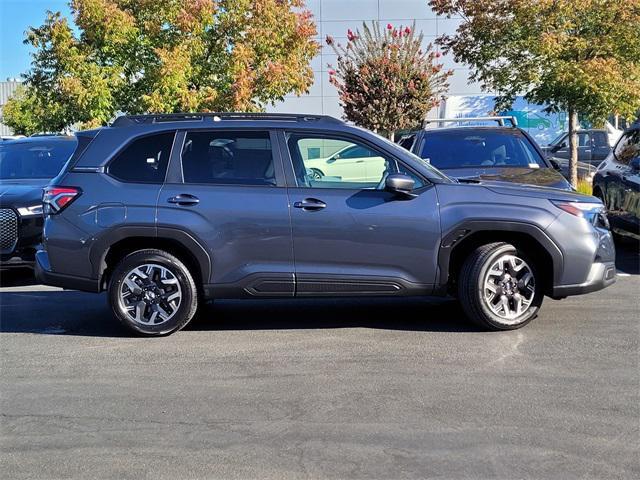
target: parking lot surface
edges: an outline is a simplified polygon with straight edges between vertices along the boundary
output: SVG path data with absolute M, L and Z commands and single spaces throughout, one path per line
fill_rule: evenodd
M 465 321 L 456 302 L 400 299 L 384 300 L 221 302 L 207 307 L 187 329 L 167 338 L 133 338 L 111 318 L 105 297 L 30 284 L 27 275 L 3 272 L 0 306 L 1 473 L 6 479 L 33 478 L 292 478 L 640 478 L 640 370 L 639 366 L 640 258 L 636 245 L 619 250 L 619 279 L 613 287 L 595 294 L 558 301 L 546 299 L 540 317 L 521 330 L 497 333 L 479 331 Z

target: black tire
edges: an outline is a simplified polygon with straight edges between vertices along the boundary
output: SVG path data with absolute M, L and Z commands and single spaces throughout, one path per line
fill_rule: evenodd
M 164 251 L 155 249 L 147 249 L 133 252 L 124 257 L 115 268 L 111 276 L 108 288 L 109 303 L 114 314 L 122 324 L 135 333 L 150 336 L 157 336 L 168 335 L 181 329 L 188 324 L 194 316 L 198 307 L 198 292 L 192 275 L 184 263 L 174 256 Z M 181 297 L 179 304 L 171 313 L 170 319 L 158 324 L 143 324 L 137 321 L 125 311 L 124 300 L 121 301 L 121 290 L 123 283 L 130 272 L 137 267 L 150 264 L 157 265 L 167 269 L 179 285 Z
M 319 180 L 323 178 L 324 177 L 324 173 L 320 170 L 316 168 L 311 168 L 311 175 L 313 180 Z
M 458 278 L 458 297 L 464 311 L 470 320 L 482 327 L 493 330 L 511 330 L 523 327 L 536 317 L 542 303 L 544 295 L 544 287 L 542 283 L 542 278 L 535 264 L 526 253 L 510 244 L 502 242 L 498 242 L 480 246 L 470 254 L 464 262 Z M 484 283 L 491 267 L 504 255 L 514 255 L 525 262 L 532 272 L 534 282 L 531 303 L 521 314 L 509 319 L 504 318 L 492 311 L 485 299 Z

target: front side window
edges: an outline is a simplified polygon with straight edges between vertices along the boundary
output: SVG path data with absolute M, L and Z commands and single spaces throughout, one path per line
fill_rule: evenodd
M 176 132 L 166 132 L 158 134 L 150 135 L 136 139 L 120 153 L 114 159 L 108 167 L 108 173 L 121 181 L 137 183 L 162 183 L 165 177 L 174 138 Z
M 442 169 L 507 167 L 538 168 L 546 166 L 542 157 L 521 132 L 481 130 L 474 131 L 462 129 L 438 132 L 428 132 L 420 156 L 436 167 Z
M 268 132 L 237 131 L 194 131 L 187 134 L 182 151 L 182 162 L 184 183 L 275 186 L 276 182 L 270 136 Z
M 618 162 L 624 165 L 628 165 L 634 159 L 640 157 L 640 130 L 632 130 L 623 135 L 616 146 L 614 151 L 616 159 Z
M 423 186 L 424 182 L 388 155 L 356 141 L 338 137 L 324 136 L 311 136 L 300 134 L 290 134 L 287 141 L 290 154 L 294 163 L 298 185 L 302 187 L 319 188 L 364 189 L 383 189 L 386 176 L 391 173 L 404 173 L 411 176 L 416 182 L 415 189 Z

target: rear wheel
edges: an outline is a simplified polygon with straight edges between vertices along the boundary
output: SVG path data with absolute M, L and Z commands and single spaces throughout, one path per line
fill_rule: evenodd
M 470 319 L 481 326 L 495 330 L 507 330 L 519 328 L 527 324 L 537 315 L 544 296 L 540 276 L 534 262 L 522 251 L 510 244 L 500 242 L 483 245 L 471 253 L 464 263 L 459 276 L 458 288 L 459 298 L 465 312 Z
M 187 267 L 176 257 L 161 250 L 150 249 L 138 251 L 128 255 L 121 260 L 112 274 L 108 290 L 110 305 L 116 317 L 128 328 L 138 333 L 152 336 L 165 335 L 181 329 L 192 319 L 196 311 L 198 302 L 196 287 L 192 276 Z

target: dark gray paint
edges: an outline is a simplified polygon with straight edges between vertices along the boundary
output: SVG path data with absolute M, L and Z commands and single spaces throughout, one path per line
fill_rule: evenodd
M 63 286 L 73 280 L 73 287 L 92 290 L 104 285 L 104 259 L 111 244 L 130 237 L 172 239 L 191 251 L 201 269 L 204 295 L 216 297 L 319 295 L 423 295 L 445 293 L 449 275 L 449 258 L 455 248 L 442 241 L 457 230 L 520 232 L 536 239 L 554 258 L 554 288 L 570 286 L 557 295 L 580 293 L 583 282 L 591 282 L 593 288 L 605 288 L 610 282 L 592 278 L 592 264 L 610 265 L 614 257 L 610 234 L 558 209 L 548 200 L 597 201 L 590 197 L 552 188 L 516 186 L 498 182 L 456 183 L 438 174 L 408 152 L 366 131 L 335 122 L 290 122 L 266 120 L 262 121 L 176 122 L 103 129 L 70 171 L 56 180 L 58 184 L 82 187 L 83 194 L 64 211 L 47 219 L 45 230 L 46 253 L 42 255 L 41 276 L 50 283 Z M 298 188 L 282 132 L 292 130 L 354 137 L 381 150 L 423 178 L 426 186 L 415 191 L 415 199 L 385 191 Z M 271 131 L 277 186 L 183 185 L 179 156 L 185 129 L 207 130 L 252 128 Z M 138 136 L 162 131 L 177 131 L 165 185 L 123 183 L 104 173 L 90 172 L 86 169 L 104 168 L 117 153 Z M 179 195 L 190 195 L 197 203 L 181 204 L 168 201 Z M 295 208 L 305 202 L 320 204 L 320 208 Z

